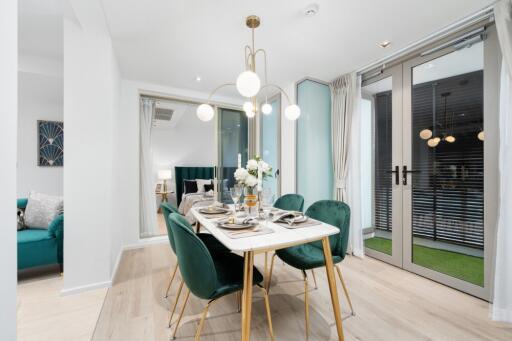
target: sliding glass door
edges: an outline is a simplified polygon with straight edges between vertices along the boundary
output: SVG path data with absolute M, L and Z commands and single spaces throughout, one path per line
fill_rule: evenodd
M 499 63 L 496 55 L 498 50 L 494 32 L 491 27 L 486 34 L 487 40 L 475 39 L 469 43 L 453 46 L 406 61 L 363 83 L 363 122 L 374 122 L 365 129 L 372 132 L 372 149 L 365 152 L 372 155 L 371 179 L 372 217 L 370 226 L 365 226 L 365 245 L 367 254 L 479 297 L 489 299 L 492 255 L 492 239 L 496 215 L 497 143 L 497 90 Z M 372 120 L 364 120 L 367 115 Z
M 402 259 L 401 202 L 401 190 L 399 181 L 397 181 L 399 173 L 393 166 L 401 163 L 401 98 L 400 93 L 393 90 L 401 87 L 402 78 L 401 67 L 394 67 L 374 78 L 369 82 L 363 85 L 362 90 L 363 101 L 362 108 L 364 132 L 373 132 L 372 144 L 362 143 L 363 153 L 367 158 L 366 165 L 363 169 L 372 168 L 372 172 L 363 175 L 363 188 L 368 187 L 367 193 L 371 195 L 371 202 L 367 205 L 372 208 L 366 211 L 372 213 L 364 227 L 365 245 L 367 254 L 401 267 Z

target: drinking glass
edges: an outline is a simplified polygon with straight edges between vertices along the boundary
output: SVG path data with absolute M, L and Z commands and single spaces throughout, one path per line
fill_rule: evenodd
M 240 200 L 240 198 L 242 195 L 242 186 L 235 184 L 233 188 L 230 189 L 230 194 L 235 206 L 235 212 L 238 211 L 238 210 L 237 206 Z
M 268 222 L 271 210 L 273 206 L 274 199 L 274 195 L 272 194 L 271 190 L 267 188 L 262 191 L 261 196 L 261 203 L 263 214 L 264 214 L 265 224 L 268 224 Z

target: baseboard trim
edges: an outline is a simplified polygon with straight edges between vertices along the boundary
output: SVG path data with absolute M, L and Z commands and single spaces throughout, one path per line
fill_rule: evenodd
M 77 287 L 66 289 L 62 289 L 61 291 L 61 295 L 64 296 L 72 295 L 82 293 L 84 292 L 102 288 L 107 288 L 111 287 L 112 283 L 111 279 L 110 281 L 99 282 Z

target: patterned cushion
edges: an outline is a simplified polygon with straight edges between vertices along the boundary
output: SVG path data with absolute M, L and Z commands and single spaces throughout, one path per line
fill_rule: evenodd
M 63 198 L 61 197 L 47 195 L 35 192 L 31 192 L 29 196 L 24 218 L 26 226 L 34 228 L 48 228 L 49 224 L 60 214 L 63 212 Z

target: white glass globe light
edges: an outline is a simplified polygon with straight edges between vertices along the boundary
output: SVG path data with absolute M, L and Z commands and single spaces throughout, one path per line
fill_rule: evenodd
M 300 107 L 294 104 L 286 107 L 285 112 L 285 117 L 290 120 L 294 120 L 298 119 L 301 113 Z
M 457 140 L 456 139 L 454 136 L 450 135 L 448 136 L 447 136 L 443 139 L 447 142 L 449 143 L 453 143 Z
M 236 81 L 236 87 L 238 91 L 242 96 L 247 97 L 253 97 L 259 92 L 261 84 L 260 80 L 258 76 L 255 72 L 251 71 L 243 71 L 238 77 Z
M 262 113 L 266 115 L 270 114 L 272 111 L 272 106 L 270 104 L 266 103 L 261 107 L 261 109 Z
M 247 117 L 249 118 L 253 118 L 255 116 L 255 112 L 252 110 L 248 111 L 245 111 Z
M 252 103 L 248 101 L 243 104 L 243 110 L 246 111 L 244 112 L 253 111 L 254 107 Z
M 427 141 L 428 146 L 431 147 L 435 147 L 439 144 L 440 140 L 440 138 L 434 137 L 436 138 L 432 138 Z
M 419 134 L 420 138 L 427 140 L 431 138 L 432 136 L 432 131 L 429 129 L 423 129 Z
M 208 104 L 202 104 L 198 106 L 196 113 L 198 118 L 202 121 L 206 122 L 211 120 L 214 116 L 214 110 L 212 106 Z
M 483 130 L 479 132 L 477 136 L 479 140 L 484 141 L 484 132 Z

